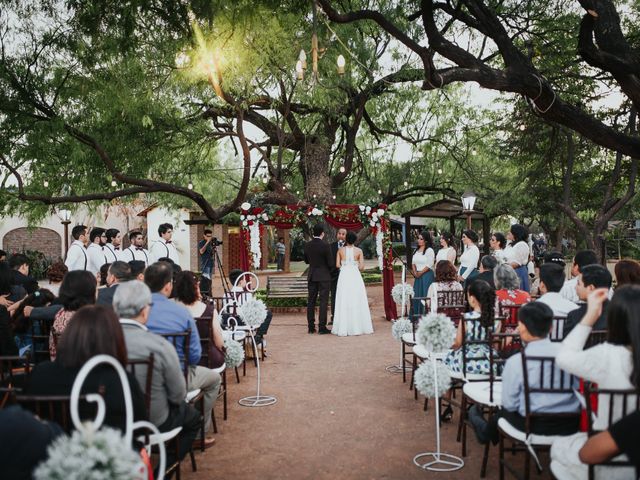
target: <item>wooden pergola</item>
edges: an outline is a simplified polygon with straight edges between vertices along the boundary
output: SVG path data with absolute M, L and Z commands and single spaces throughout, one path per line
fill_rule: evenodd
M 457 199 L 444 198 L 431 203 L 417 208 L 402 214 L 405 221 L 405 240 L 407 260 L 407 264 L 411 266 L 412 257 L 411 219 L 414 217 L 431 218 L 438 218 L 449 219 L 450 231 L 454 236 L 456 235 L 455 224 L 456 220 L 466 220 L 469 215 L 472 221 L 477 220 L 482 220 L 483 240 L 485 254 L 489 254 L 490 224 L 489 218 L 484 214 L 482 209 L 476 208 L 470 212 L 464 211 L 461 200 Z

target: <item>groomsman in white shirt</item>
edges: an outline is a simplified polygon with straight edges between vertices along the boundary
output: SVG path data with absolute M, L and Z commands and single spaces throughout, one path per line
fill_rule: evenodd
M 180 266 L 178 252 L 172 241 L 173 226 L 168 223 L 163 223 L 158 228 L 158 233 L 160 237 L 160 240 L 154 242 L 150 247 L 150 260 L 152 264 L 163 258 L 169 258 L 176 264 Z
M 89 238 L 90 242 L 87 249 L 88 261 L 87 270 L 96 275 L 100 272 L 100 268 L 107 262 L 107 259 L 104 250 L 104 245 L 106 242 L 106 238 L 105 229 L 100 227 L 95 227 L 91 230 Z
M 86 270 L 88 265 L 88 255 L 85 246 L 87 242 L 87 227 L 83 225 L 78 225 L 72 228 L 72 236 L 74 240 L 67 251 L 65 263 L 69 271 L 82 270 Z
M 145 269 L 150 263 L 149 252 L 143 247 L 144 243 L 144 237 L 142 233 L 138 231 L 134 231 L 129 234 L 130 246 L 122 251 L 120 258 L 120 260 L 127 262 L 137 260 L 145 263 Z
M 105 255 L 108 263 L 112 263 L 116 261 L 120 260 L 121 249 L 121 235 L 118 229 L 111 228 L 106 230 L 106 242 L 104 250 Z

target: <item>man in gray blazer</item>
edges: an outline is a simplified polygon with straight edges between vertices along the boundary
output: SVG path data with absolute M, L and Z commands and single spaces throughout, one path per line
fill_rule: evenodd
M 200 413 L 192 406 L 184 401 L 187 393 L 185 380 L 176 351 L 172 344 L 159 335 L 150 332 L 146 326 L 151 304 L 151 292 L 144 282 L 134 280 L 120 284 L 113 297 L 113 308 L 120 319 L 130 360 L 149 358 L 150 354 L 154 354 L 149 420 L 157 426 L 161 432 L 167 432 L 181 426 L 179 445 L 179 458 L 182 459 L 194 442 L 200 426 Z M 147 368 L 136 368 L 135 375 L 139 385 L 146 386 Z M 168 464 L 172 463 L 173 459 L 168 459 Z

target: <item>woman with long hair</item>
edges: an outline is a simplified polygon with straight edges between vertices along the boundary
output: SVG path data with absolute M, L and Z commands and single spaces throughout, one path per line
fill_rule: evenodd
M 216 368 L 221 367 L 224 362 L 224 338 L 217 311 L 211 303 L 208 304 L 202 301 L 202 295 L 200 289 L 200 283 L 197 277 L 193 272 L 184 270 L 176 274 L 173 295 L 174 301 L 184 306 L 191 314 L 194 319 L 202 317 L 211 318 L 210 326 L 213 335 L 213 344 L 209 350 L 210 368 Z
M 461 239 L 464 246 L 464 251 L 460 257 L 460 266 L 458 272 L 458 280 L 465 283 L 472 280 L 476 276 L 479 274 L 478 269 L 478 263 L 480 259 L 480 253 L 476 244 L 478 241 L 478 234 L 474 231 L 469 229 L 463 231 Z
M 440 233 L 440 239 L 439 241 L 440 247 L 437 253 L 435 262 L 437 263 L 442 260 L 447 260 L 455 265 L 455 261 L 457 255 L 455 247 L 455 241 L 453 236 L 450 232 L 444 231 Z
M 125 369 L 127 362 L 127 351 L 122 328 L 111 306 L 100 306 L 85 306 L 77 310 L 59 341 L 56 360 L 38 364 L 32 372 L 26 390 L 27 395 L 70 395 L 76 376 L 83 365 L 94 356 L 102 354 L 113 356 Z M 106 406 L 104 424 L 124 431 L 126 419 L 123 389 L 118 375 L 110 365 L 101 365 L 92 370 L 83 385 L 82 394 L 100 392 L 104 399 Z M 134 376 L 126 373 L 132 396 L 134 421 L 143 420 L 147 418 L 144 396 Z M 85 271 L 73 271 L 68 274 L 85 273 L 95 281 L 95 276 Z M 90 411 L 80 410 L 81 417 L 90 416 Z
M 530 250 L 528 242 L 528 238 L 529 234 L 527 228 L 519 224 L 515 224 L 511 226 L 510 230 L 507 234 L 509 245 L 505 252 L 508 264 L 514 269 L 520 280 L 520 289 L 529 292 L 530 290 L 530 284 L 529 275 L 527 267 L 530 256 Z
M 56 355 L 56 344 L 72 318 L 75 312 L 84 306 L 95 304 L 97 291 L 97 283 L 96 276 L 87 271 L 81 270 L 77 270 L 66 273 L 60 288 L 60 293 L 58 301 L 63 307 L 55 316 L 51 331 L 49 342 L 49 348 L 51 359 L 55 361 Z
M 412 272 L 415 279 L 413 287 L 415 297 L 423 298 L 427 296 L 428 289 L 433 281 L 435 276 L 433 271 L 435 255 L 433 248 L 432 238 L 428 230 L 423 230 L 418 237 L 418 246 L 412 257 Z M 420 314 L 424 313 L 424 305 L 422 300 L 413 300 L 413 314 Z
M 623 390 L 633 389 L 640 390 L 640 286 L 628 285 L 617 288 L 607 308 L 607 338 L 605 342 L 586 349 L 585 346 L 595 324 L 600 317 L 604 302 L 608 300 L 608 288 L 596 289 L 589 294 L 587 311 L 579 324 L 574 327 L 564 340 L 556 358 L 557 365 L 565 371 L 592 383 L 596 383 L 600 389 Z M 552 461 L 556 468 L 571 472 L 560 478 L 587 478 L 587 465 L 580 462 L 578 451 L 587 439 L 586 433 L 581 433 L 554 442 L 551 452 Z M 595 430 L 604 430 L 608 428 L 608 422 L 611 405 L 614 409 L 611 415 L 613 423 L 623 417 L 624 410 L 623 405 L 618 402 L 610 402 L 607 394 L 601 394 L 598 399 L 598 413 L 593 425 Z M 621 478 L 635 478 L 632 471 L 622 468 L 596 467 L 596 478 L 616 479 Z
M 489 356 L 491 352 L 488 343 L 470 343 L 463 348 L 463 342 L 480 341 L 488 339 L 489 331 L 493 329 L 495 320 L 495 291 L 485 280 L 478 280 L 470 283 L 467 292 L 467 296 L 471 311 L 464 314 L 458 325 L 456 336 L 455 340 L 443 361 L 454 377 L 463 378 L 468 374 L 485 375 L 489 373 L 490 369 Z M 451 407 L 449 404 L 442 414 L 443 420 L 450 420 L 452 413 Z

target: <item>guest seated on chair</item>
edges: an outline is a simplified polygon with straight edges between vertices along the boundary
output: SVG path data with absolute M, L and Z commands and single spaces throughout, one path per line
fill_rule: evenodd
M 203 302 L 198 279 L 194 273 L 190 271 L 183 271 L 176 275 L 174 301 L 183 306 L 190 312 L 194 319 L 201 317 L 209 319 L 209 324 L 213 334 L 213 345 L 210 344 L 209 353 L 209 366 L 212 368 L 220 368 L 224 363 L 224 340 L 222 328 L 218 317 L 218 313 L 211 303 L 207 304 Z
M 578 308 L 577 304 L 573 303 L 562 296 L 559 292 L 563 285 L 565 276 L 563 268 L 556 264 L 543 264 L 540 268 L 540 291 L 543 295 L 536 301 L 544 303 L 550 307 L 555 317 L 565 317 L 569 312 Z
M 502 374 L 502 408 L 487 420 L 483 418 L 481 410 L 475 405 L 469 412 L 469 417 L 480 443 L 485 444 L 492 441 L 495 445 L 498 441 L 498 420 L 503 417 L 516 429 L 524 431 L 526 414 L 523 370 L 523 362 L 520 355 L 514 355 L 506 361 Z M 553 320 L 553 312 L 546 304 L 539 302 L 531 302 L 521 307 L 518 317 L 518 331 L 522 341 L 526 344 L 524 352 L 526 356 L 555 358 L 560 348 L 560 344 L 551 342 L 549 338 Z M 552 395 L 542 394 L 530 394 L 531 403 L 530 412 L 561 413 L 579 413 L 580 405 L 574 394 L 557 393 Z M 552 418 L 547 420 L 536 418 L 531 426 L 531 432 L 542 435 L 569 435 L 575 433 L 579 426 L 579 418 Z M 528 364 L 530 382 L 539 385 L 541 362 L 533 361 Z M 561 375 L 559 369 L 556 365 L 553 372 L 550 367 L 544 370 L 544 386 L 550 385 L 550 378 L 559 383 Z
M 183 343 L 177 342 L 176 349 L 179 357 L 188 363 L 188 390 L 201 389 L 204 393 L 205 433 L 212 428 L 211 414 L 215 401 L 218 395 L 222 376 L 213 370 L 199 365 L 202 351 L 198 330 L 194 320 L 189 311 L 169 299 L 173 290 L 173 269 L 170 263 L 164 262 L 156 262 L 148 267 L 145 272 L 145 281 L 152 293 L 152 305 L 147 324 L 147 328 L 154 333 L 161 334 L 184 332 L 190 329 L 191 333 L 189 347 L 189 356 L 185 359 Z M 214 442 L 213 438 L 204 439 L 205 448 Z
M 109 265 L 106 278 L 106 287 L 98 290 L 97 304 L 106 305 L 111 305 L 113 300 L 114 295 L 120 283 L 125 282 L 131 279 L 131 268 L 128 263 L 121 261 L 116 261 Z
M 38 282 L 33 277 L 29 276 L 29 260 L 27 256 L 23 254 L 13 254 L 9 260 L 9 266 L 12 268 L 14 276 L 14 285 L 19 285 L 25 288 L 28 294 L 34 293 L 39 287 Z
M 633 284 L 637 285 L 640 284 L 640 262 L 632 259 L 621 259 L 616 264 L 614 270 L 616 281 L 616 288 L 628 284 Z
M 201 417 L 197 410 L 191 405 L 185 402 L 187 392 L 184 377 L 176 350 L 170 342 L 148 330 L 146 325 L 151 307 L 151 290 L 142 282 L 134 280 L 121 284 L 113 297 L 113 307 L 120 320 L 130 360 L 137 359 L 147 359 L 153 353 L 153 371 L 151 379 L 151 400 L 149 416 L 150 421 L 158 427 L 161 432 L 167 432 L 181 426 L 179 459 L 188 452 L 198 433 Z M 147 377 L 147 368 L 136 367 L 135 374 L 139 385 L 146 385 Z M 171 459 L 166 463 L 173 463 Z
M 587 299 L 590 293 L 597 289 L 605 288 L 608 292 L 612 284 L 612 277 L 608 269 L 598 264 L 594 264 L 583 267 L 577 281 L 576 291 L 581 303 L 578 308 L 568 313 L 563 332 L 565 337 L 582 319 L 587 311 Z M 609 302 L 607 298 L 603 304 L 601 314 L 596 323 L 592 326 L 593 330 L 605 330 L 607 327 L 607 311 Z
M 456 280 L 457 276 L 457 272 L 454 265 L 449 260 L 441 260 L 436 263 L 435 280 L 429 287 L 427 294 L 430 304 L 430 311 L 436 313 L 438 308 L 438 292 L 455 291 L 463 291 L 462 285 Z
M 14 313 L 11 322 L 15 336 L 17 348 L 21 349 L 32 344 L 31 328 L 32 320 L 24 314 L 26 307 L 45 307 L 52 303 L 55 299 L 54 294 L 47 289 L 39 289 L 32 294 L 27 296 L 20 304 Z M 35 332 L 38 334 L 41 332 Z
M 144 273 L 146 266 L 145 262 L 140 260 L 134 260 L 127 262 L 131 269 L 131 279 L 137 280 L 144 281 Z
M 70 395 L 76 376 L 83 365 L 94 356 L 102 354 L 109 355 L 117 359 L 125 368 L 127 361 L 127 351 L 121 326 L 112 308 L 104 306 L 86 306 L 76 311 L 71 321 L 59 341 L 56 361 L 39 363 L 32 372 L 25 391 L 26 395 Z M 104 424 L 125 431 L 126 411 L 122 386 L 117 372 L 109 365 L 101 365 L 92 370 L 83 385 L 82 393 L 102 393 L 106 406 Z M 132 397 L 134 421 L 147 419 L 144 396 L 135 378 L 131 374 L 127 374 Z M 84 273 L 89 278 L 93 278 L 95 288 L 95 277 L 88 271 L 74 271 L 69 274 Z M 81 408 L 81 416 L 86 417 L 90 415 Z M 94 407 L 87 406 L 90 412 Z

